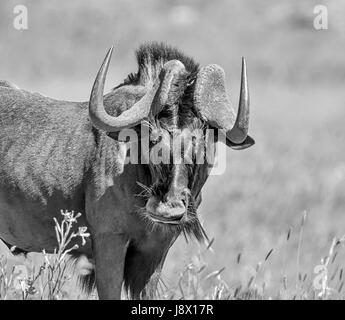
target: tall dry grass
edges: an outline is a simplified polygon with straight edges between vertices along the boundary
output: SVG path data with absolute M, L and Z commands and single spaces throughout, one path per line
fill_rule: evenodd
M 226 267 L 224 266 L 216 270 L 210 270 L 205 259 L 206 255 L 215 254 L 212 248 L 214 238 L 206 246 L 200 246 L 198 251 L 180 271 L 176 282 L 168 285 L 162 276 L 158 284 L 155 299 L 171 299 L 194 300 L 199 299 L 214 300 L 253 299 L 257 300 L 266 299 L 318 299 L 322 300 L 333 299 L 344 299 L 343 287 L 344 283 L 343 275 L 344 271 L 338 258 L 344 252 L 345 236 L 340 238 L 334 238 L 327 254 L 320 259 L 320 263 L 314 266 L 312 273 L 301 273 L 299 264 L 300 258 L 303 253 L 303 234 L 307 218 L 305 211 L 302 217 L 298 235 L 298 248 L 296 254 L 296 273 L 294 281 L 289 281 L 285 273 L 278 275 L 281 280 L 280 285 L 276 287 L 274 292 L 266 290 L 268 285 L 260 276 L 270 268 L 270 259 L 273 255 L 282 257 L 284 253 L 283 247 L 275 247 L 270 249 L 263 258 L 252 267 L 254 271 L 247 281 L 240 283 L 230 283 L 224 280 L 222 274 Z M 55 218 L 55 229 L 58 246 L 52 254 L 48 254 L 43 250 L 44 263 L 40 267 L 34 266 L 30 269 L 24 264 L 9 268 L 7 262 L 10 254 L 0 256 L 0 300 L 20 299 L 25 300 L 39 299 L 44 300 L 51 300 L 70 299 L 75 291 L 81 290 L 70 282 L 75 275 L 68 256 L 72 250 L 77 249 L 77 245 L 70 246 L 71 240 L 77 237 L 82 238 L 82 244 L 89 235 L 84 227 L 79 228 L 78 232 L 73 232 L 72 227 L 80 215 L 65 211 L 60 211 L 64 218 L 60 224 Z M 291 239 L 291 228 L 286 234 L 286 243 Z M 238 253 L 236 263 L 240 266 L 242 254 Z M 88 298 L 95 299 L 95 293 Z
M 9 299 L 20 299 L 24 300 L 31 299 L 37 299 L 58 300 L 68 297 L 68 293 L 65 288 L 67 283 L 71 280 L 73 276 L 69 260 L 68 255 L 72 250 L 79 249 L 77 244 L 71 245 L 71 241 L 75 238 L 80 237 L 84 246 L 86 237 L 90 237 L 86 227 L 80 227 L 76 233 L 72 228 L 81 214 L 74 214 L 74 211 L 61 211 L 63 218 L 60 224 L 54 217 L 57 244 L 59 244 L 52 254 L 48 254 L 44 249 L 42 253 L 44 260 L 43 264 L 39 266 L 32 264 L 30 268 L 27 263 L 8 268 L 8 256 L 0 255 L 0 299 L 4 300 Z M 14 246 L 11 251 L 15 250 Z

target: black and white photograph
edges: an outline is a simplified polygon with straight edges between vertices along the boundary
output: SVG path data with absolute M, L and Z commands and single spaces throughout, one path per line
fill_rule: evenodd
M 2 0 L 0 4 L 0 300 L 128 300 L 126 313 L 134 318 L 218 318 L 216 299 L 229 308 L 233 300 L 345 300 L 345 54 L 345 2 L 341 0 L 276 1 L 230 0 L 209 1 L 203 0 L 72 0 Z

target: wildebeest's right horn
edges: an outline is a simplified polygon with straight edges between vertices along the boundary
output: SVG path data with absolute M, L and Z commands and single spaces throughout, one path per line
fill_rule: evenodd
M 225 87 L 225 74 L 223 69 L 215 64 L 209 65 L 201 69 L 196 79 L 195 92 L 195 106 L 205 120 L 211 125 L 217 128 L 224 130 L 228 139 L 235 144 L 240 144 L 246 140 L 248 132 L 249 118 L 249 95 L 246 71 L 246 66 L 244 58 L 242 58 L 242 64 L 241 87 L 239 104 L 237 116 L 228 98 Z
M 140 123 L 145 118 L 151 114 L 154 115 L 158 113 L 164 105 L 171 87 L 178 74 L 185 71 L 185 67 L 180 61 L 174 60 L 168 61 L 163 67 L 158 77 L 154 83 L 144 96 L 129 109 L 123 112 L 119 116 L 115 117 L 108 114 L 104 108 L 103 99 L 104 84 L 113 49 L 111 46 L 96 77 L 92 90 L 89 103 L 89 113 L 92 123 L 98 128 L 108 132 L 116 132 L 126 128 L 132 127 Z

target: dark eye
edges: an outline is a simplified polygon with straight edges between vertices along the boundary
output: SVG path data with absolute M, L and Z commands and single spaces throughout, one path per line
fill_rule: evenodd
M 158 136 L 155 142 L 158 143 L 160 143 L 162 141 L 163 137 L 161 135 L 159 136 Z
M 163 139 L 162 135 L 157 132 L 152 131 L 154 132 L 151 133 L 150 140 L 153 144 L 156 144 L 162 141 L 162 137 Z

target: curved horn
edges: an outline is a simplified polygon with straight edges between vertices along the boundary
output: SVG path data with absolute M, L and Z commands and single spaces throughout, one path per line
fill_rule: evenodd
M 111 47 L 108 52 L 96 77 L 92 90 L 89 103 L 89 114 L 93 125 L 107 132 L 114 132 L 119 131 L 125 128 L 131 127 L 139 123 L 143 118 L 147 117 L 150 111 L 151 105 L 159 86 L 159 82 L 156 82 L 152 88 L 147 92 L 143 98 L 133 105 L 133 107 L 125 111 L 117 117 L 114 117 L 108 114 L 105 110 L 103 102 L 103 98 L 104 84 L 113 49 L 113 47 Z
M 217 65 L 209 65 L 201 69 L 197 77 L 195 88 L 195 106 L 200 113 L 204 120 L 214 127 L 225 130 L 227 138 L 232 142 L 236 144 L 242 143 L 246 138 L 248 133 L 249 119 L 249 94 L 245 60 L 243 57 L 242 60 L 241 89 L 237 116 L 235 116 L 235 112 L 226 94 L 225 81 L 225 74 L 223 69 Z
M 108 132 L 116 132 L 126 128 L 134 126 L 140 123 L 142 119 L 147 118 L 152 111 L 154 116 L 160 111 L 167 97 L 167 93 L 171 87 L 171 83 L 175 78 L 176 74 L 185 70 L 184 66 L 181 62 L 174 60 L 167 62 L 164 66 L 159 76 L 153 85 L 142 98 L 129 109 L 121 113 L 118 117 L 114 117 L 108 114 L 104 108 L 103 99 L 104 84 L 113 49 L 111 46 L 97 74 L 92 90 L 89 103 L 89 113 L 92 123 L 98 128 Z M 157 103 L 153 103 L 158 90 L 159 106 L 157 107 Z M 154 109 L 151 108 L 155 105 Z
M 227 138 L 231 141 L 238 144 L 243 142 L 246 138 L 248 133 L 249 123 L 249 108 L 250 102 L 248 85 L 245 59 L 246 58 L 242 57 L 241 85 L 240 93 L 239 104 L 237 115 L 235 123 L 233 127 L 230 131 L 227 131 Z

